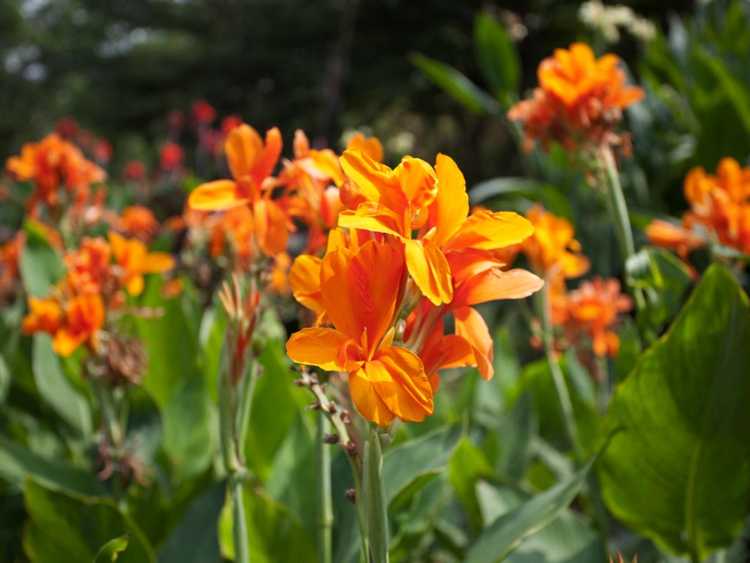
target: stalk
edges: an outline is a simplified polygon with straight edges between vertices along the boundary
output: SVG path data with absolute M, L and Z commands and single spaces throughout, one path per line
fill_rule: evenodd
M 640 288 L 633 288 L 627 270 L 627 262 L 635 253 L 635 246 L 626 201 L 623 193 L 619 175 L 613 153 L 609 146 L 603 146 L 597 153 L 599 162 L 604 174 L 604 182 L 606 186 L 608 205 L 611 217 L 615 224 L 617 237 L 621 255 L 624 265 L 626 283 L 632 288 L 638 309 L 642 310 L 645 305 L 645 298 Z
M 233 514 L 233 535 L 235 556 L 234 563 L 250 563 L 247 521 L 246 520 L 246 512 L 243 505 L 243 488 L 244 488 L 242 476 L 237 475 L 230 478 L 230 484 L 232 500 Z
M 364 448 L 363 463 L 363 480 L 362 485 L 364 496 L 362 500 L 366 519 L 365 523 L 369 545 L 369 563 L 389 563 L 388 549 L 389 539 L 387 508 L 384 492 L 382 469 L 383 463 L 380 437 L 376 427 L 368 424 L 368 433 Z
M 333 563 L 332 542 L 333 510 L 331 484 L 331 457 L 330 446 L 325 440 L 330 431 L 330 425 L 326 413 L 320 412 L 317 417 L 317 434 L 316 438 L 317 450 L 319 497 L 319 546 L 319 559 L 321 563 Z
M 553 347 L 553 336 L 550 315 L 550 299 L 549 294 L 550 280 L 546 278 L 544 286 L 537 296 L 537 304 L 542 322 L 543 343 L 547 360 L 560 405 L 563 416 L 564 427 L 569 441 L 573 449 L 577 463 L 581 463 L 584 457 L 584 453 L 580 444 L 570 395 L 558 360 Z

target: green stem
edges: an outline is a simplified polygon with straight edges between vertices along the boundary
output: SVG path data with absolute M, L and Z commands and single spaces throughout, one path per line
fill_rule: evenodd
M 550 315 L 551 306 L 549 292 L 550 284 L 549 280 L 545 280 L 545 284 L 543 288 L 538 294 L 537 302 L 542 323 L 543 341 L 547 360 L 562 412 L 564 427 L 575 456 L 577 462 L 583 462 L 584 452 L 579 442 L 575 418 L 571 398 L 553 346 L 553 334 Z
M 237 406 L 237 419 L 236 423 L 237 427 L 235 448 L 237 452 L 237 456 L 242 466 L 245 466 L 244 448 L 247 441 L 247 437 L 252 409 L 252 402 L 255 388 L 259 374 L 260 369 L 260 365 L 256 358 L 251 358 L 251 364 L 249 368 L 245 370 L 245 375 L 239 383 L 239 398 Z
M 645 297 L 641 289 L 632 287 L 627 270 L 627 262 L 636 253 L 626 200 L 623 193 L 618 170 L 613 153 L 609 146 L 604 146 L 598 152 L 599 161 L 604 173 L 608 202 L 611 218 L 615 224 L 617 237 L 621 255 L 624 265 L 626 283 L 632 288 L 638 309 L 642 310 L 645 306 Z
M 364 498 L 362 499 L 365 513 L 367 534 L 369 546 L 369 563 L 389 563 L 388 549 L 389 541 L 387 506 L 384 493 L 382 469 L 383 464 L 381 443 L 378 429 L 374 426 L 368 424 L 368 435 L 364 446 L 363 465 L 363 486 Z
M 332 538 L 333 514 L 331 483 L 331 446 L 325 442 L 325 437 L 330 431 L 330 425 L 326 413 L 320 412 L 317 418 L 317 434 L 316 439 L 317 445 L 319 497 L 319 559 L 321 563 L 332 563 Z
M 234 559 L 235 563 L 249 563 L 250 559 L 247 522 L 243 496 L 244 480 L 241 476 L 235 475 L 230 478 L 230 484 L 232 500 L 233 514 L 233 534 L 235 557 Z

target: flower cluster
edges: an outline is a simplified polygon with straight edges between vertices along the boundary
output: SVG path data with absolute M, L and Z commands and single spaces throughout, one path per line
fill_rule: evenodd
M 79 247 L 66 253 L 64 260 L 66 268 L 66 275 L 53 289 L 49 296 L 43 298 L 29 297 L 29 313 L 23 321 L 22 330 L 28 334 L 43 332 L 52 334 L 54 351 L 62 356 L 70 356 L 79 346 L 86 345 L 93 354 L 102 355 L 103 333 L 107 318 L 121 312 L 126 302 L 126 294 L 137 297 L 144 289 L 144 274 L 165 272 L 173 268 L 174 262 L 169 254 L 158 252 L 149 252 L 144 244 L 136 239 L 127 239 L 114 232 L 110 232 L 108 241 L 102 238 L 84 238 Z
M 718 243 L 732 248 L 741 253 L 750 254 L 750 168 L 740 166 L 738 162 L 731 158 L 725 158 L 720 161 L 715 175 L 708 173 L 701 167 L 695 168 L 689 172 L 684 181 L 684 193 L 691 209 L 683 215 L 682 225 L 676 225 L 663 220 L 655 220 L 647 228 L 646 233 L 652 244 L 672 249 L 684 258 L 692 250 L 708 243 Z
M 507 117 L 522 124 L 525 132 L 525 146 L 530 149 L 536 141 L 545 147 L 552 142 L 560 143 L 569 150 L 584 149 L 594 149 L 601 146 L 621 145 L 627 143 L 627 138 L 615 130 L 622 118 L 622 110 L 641 99 L 644 94 L 640 88 L 626 85 L 626 77 L 619 58 L 611 53 L 597 59 L 589 46 L 581 43 L 574 43 L 567 49 L 556 49 L 553 56 L 542 61 L 538 69 L 539 86 L 535 89 L 531 98 L 521 101 L 509 110 Z
M 293 361 L 347 374 L 351 398 L 358 411 L 367 419 L 383 427 L 395 420 L 420 421 L 433 412 L 440 368 L 476 365 L 484 378 L 492 377 L 492 342 L 488 328 L 474 306 L 495 299 L 522 299 L 542 288 L 542 279 L 522 269 L 507 270 L 502 250 L 521 243 L 534 232 L 531 223 L 514 213 L 479 210 L 470 213 L 464 178 L 454 160 L 439 154 L 434 165 L 407 155 L 394 170 L 381 163 L 361 147 L 347 149 L 339 159 L 342 209 L 338 216 L 338 228 L 330 232 L 324 257 L 302 255 L 296 259 L 289 278 L 296 299 L 316 314 L 316 325 L 293 334 L 286 347 Z M 445 318 L 453 319 L 454 334 L 445 334 Z

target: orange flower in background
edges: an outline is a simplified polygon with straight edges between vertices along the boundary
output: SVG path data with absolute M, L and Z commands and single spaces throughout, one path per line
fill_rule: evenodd
M 119 230 L 128 235 L 144 241 L 150 240 L 158 230 L 159 224 L 153 213 L 149 208 L 139 205 L 134 205 L 126 208 L 122 211 L 117 224 Z
M 66 283 L 69 289 L 74 293 L 85 294 L 101 293 L 109 284 L 111 277 L 110 263 L 111 257 L 111 249 L 107 241 L 101 238 L 87 238 L 83 239 L 79 248 L 69 252 L 65 256 L 64 260 L 67 268 Z
M 31 334 L 37 332 L 45 332 L 53 335 L 60 327 L 62 322 L 63 311 L 57 299 L 51 298 L 39 299 L 41 298 L 30 297 L 28 301 L 29 312 L 22 322 L 22 331 L 26 334 Z
M 121 282 L 130 295 L 137 296 L 144 290 L 144 274 L 155 273 L 164 273 L 174 267 L 174 260 L 170 254 L 162 252 L 149 252 L 144 244 L 136 239 L 127 239 L 114 232 L 109 232 L 109 238 L 113 257 L 119 269 L 119 275 Z
M 173 142 L 167 142 L 162 147 L 160 151 L 160 167 L 162 171 L 171 172 L 178 170 L 181 166 L 184 158 L 184 153 L 181 146 Z
M 534 234 L 526 240 L 522 247 L 523 252 L 527 257 L 534 271 L 552 280 L 575 278 L 585 273 L 589 267 L 589 261 L 581 252 L 581 245 L 574 237 L 575 233 L 572 224 L 568 221 L 549 212 L 539 205 L 535 205 L 527 212 L 526 217 L 534 227 Z
M 60 205 L 61 187 L 73 196 L 74 201 L 79 202 L 88 197 L 90 186 L 94 183 L 104 181 L 106 173 L 94 163 L 86 159 L 80 149 L 54 133 L 45 137 L 37 143 L 30 143 L 23 145 L 20 155 L 11 157 L 6 162 L 6 170 L 19 181 L 33 181 L 35 190 L 28 204 L 31 213 L 40 202 L 50 206 Z
M 334 328 L 306 328 L 292 335 L 287 344 L 288 356 L 297 363 L 318 366 L 329 371 L 346 371 L 349 375 L 349 388 L 352 400 L 362 416 L 381 426 L 389 425 L 395 417 L 408 421 L 420 421 L 433 412 L 432 388 L 420 358 L 409 350 L 393 345 L 393 330 L 406 273 L 401 245 L 389 242 L 370 241 L 355 249 L 340 248 L 327 254 L 321 265 L 321 302 Z
M 22 232 L 19 231 L 15 236 L 0 246 L 0 301 L 6 296 L 13 293 L 20 273 L 19 265 L 21 252 L 24 244 L 25 238 Z
M 515 104 L 508 113 L 509 119 L 521 122 L 524 128 L 526 147 L 530 149 L 537 140 L 544 146 L 555 140 L 570 150 L 582 145 L 587 146 L 613 145 L 622 144 L 625 139 L 614 130 L 622 117 L 622 110 L 643 98 L 644 92 L 640 88 L 626 85 L 626 75 L 617 56 L 609 54 L 597 59 L 589 46 L 581 43 L 574 43 L 567 49 L 556 49 L 553 56 L 542 61 L 537 71 L 539 86 L 535 89 L 532 97 Z
M 345 210 L 339 216 L 339 226 L 386 234 L 398 238 L 404 245 L 407 267 L 410 275 L 421 292 L 435 305 L 450 303 L 453 298 L 453 286 L 450 266 L 445 254 L 457 250 L 495 250 L 523 242 L 534 230 L 527 220 L 515 213 L 481 210 L 469 215 L 468 200 L 463 176 L 453 160 L 442 154 L 437 156 L 435 169 L 423 160 L 408 156 L 393 170 L 358 151 L 348 150 L 341 157 L 342 167 L 361 201 L 355 210 Z
M 271 256 L 286 250 L 289 228 L 287 215 L 271 197 L 272 181 L 267 182 L 279 158 L 282 145 L 281 135 L 276 127 L 268 131 L 264 142 L 255 130 L 246 123 L 230 131 L 225 144 L 225 150 L 233 180 L 217 180 L 200 185 L 189 195 L 188 204 L 191 209 L 207 211 L 224 211 L 245 205 L 252 211 L 254 239 L 257 245 L 264 254 Z
M 69 356 L 82 344 L 89 343 L 92 347 L 96 346 L 98 332 L 104 324 L 104 307 L 101 297 L 97 294 L 88 294 L 75 297 L 66 303 L 64 321 L 59 329 L 55 333 L 53 339 L 53 348 L 56 353 L 62 356 Z
M 750 168 L 740 166 L 738 162 L 731 158 L 724 158 L 720 162 L 714 175 L 708 173 L 701 167 L 694 168 L 687 175 L 684 182 L 684 190 L 685 196 L 691 207 L 683 217 L 682 227 L 660 220 L 654 220 L 647 228 L 646 233 L 653 244 L 674 250 L 683 258 L 692 250 L 710 242 L 717 242 L 745 254 L 750 254 Z
M 595 355 L 599 357 L 615 357 L 619 350 L 619 337 L 613 329 L 620 315 L 632 310 L 632 300 L 620 291 L 619 280 L 595 278 L 593 280 L 582 283 L 579 288 L 558 299 L 552 310 L 552 324 L 563 327 L 566 337 L 571 343 L 576 344 L 584 337 L 590 342 Z

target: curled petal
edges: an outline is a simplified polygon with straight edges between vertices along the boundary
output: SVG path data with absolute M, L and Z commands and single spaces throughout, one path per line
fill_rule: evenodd
M 495 250 L 523 242 L 534 233 L 534 227 L 527 219 L 513 212 L 492 212 L 483 209 L 473 212 L 446 245 L 450 248 L 459 250 L 466 248 L 486 250 Z
M 344 369 L 343 363 L 340 359 L 341 352 L 349 340 L 344 334 L 333 329 L 325 328 L 306 328 L 291 335 L 286 345 L 287 354 L 296 363 L 308 365 L 314 365 L 328 371 L 339 371 Z
M 202 184 L 192 191 L 188 199 L 188 204 L 191 209 L 207 211 L 218 211 L 225 210 L 244 205 L 248 203 L 247 199 L 239 195 L 236 183 L 230 180 L 219 180 Z
M 314 312 L 319 316 L 326 313 L 322 303 L 321 284 L 321 259 L 315 256 L 307 255 L 300 255 L 295 260 L 289 272 L 289 283 L 291 287 L 293 295 L 298 302 Z
M 454 160 L 443 154 L 437 154 L 435 170 L 437 177 L 439 189 L 431 210 L 431 222 L 437 228 L 433 240 L 439 245 L 450 239 L 466 219 L 469 213 L 469 202 L 464 177 Z
M 398 216 L 386 208 L 378 205 L 366 202 L 358 206 L 355 211 L 347 210 L 340 213 L 338 217 L 338 226 L 341 228 L 349 228 L 358 229 L 392 235 L 397 237 L 401 237 L 402 228 Z
M 376 202 L 380 201 L 382 192 L 391 190 L 398 189 L 398 181 L 390 168 L 374 160 L 361 151 L 350 149 L 344 152 L 339 160 L 344 173 L 355 185 L 361 195 L 369 201 Z
M 405 240 L 405 249 L 406 261 L 409 273 L 419 289 L 433 304 L 438 305 L 451 302 L 453 298 L 453 290 L 450 267 L 442 251 L 430 240 Z
M 455 323 L 455 331 L 457 335 L 465 339 L 472 347 L 480 374 L 485 379 L 490 380 L 494 374 L 493 359 L 494 355 L 493 344 L 488 328 L 483 318 L 476 309 L 469 307 L 461 307 L 453 311 Z
M 362 368 L 349 374 L 349 389 L 352 401 L 361 415 L 368 420 L 380 426 L 387 426 L 392 422 L 395 416 L 378 394 Z

